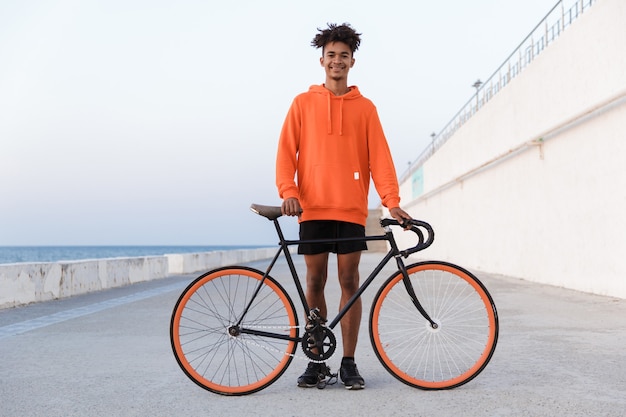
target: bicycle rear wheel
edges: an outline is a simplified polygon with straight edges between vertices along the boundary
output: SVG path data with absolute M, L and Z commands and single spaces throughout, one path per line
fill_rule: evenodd
M 468 271 L 450 263 L 429 261 L 406 266 L 409 278 L 420 303 L 438 326 L 434 329 L 418 311 L 410 299 L 400 271 L 391 276 L 382 286 L 375 297 L 370 314 L 370 336 L 374 351 L 385 368 L 398 379 L 407 385 L 428 390 L 450 389 L 464 384 L 476 377 L 485 367 L 491 358 L 496 346 L 499 326 L 496 308 L 490 295 L 482 283 Z
M 183 291 L 176 304 L 171 317 L 170 336 L 173 351 L 178 363 L 187 376 L 204 389 L 223 395 L 245 395 L 264 389 L 278 379 L 290 364 L 298 344 L 293 340 L 298 337 L 298 320 L 292 300 L 279 283 L 269 276 L 263 281 L 263 272 L 247 267 L 226 267 L 211 271 L 198 277 Z M 253 301 L 240 327 L 264 331 L 264 336 L 242 333 L 228 333 L 231 326 L 236 324 L 253 297 Z M 269 333 L 288 338 L 292 340 L 270 337 Z

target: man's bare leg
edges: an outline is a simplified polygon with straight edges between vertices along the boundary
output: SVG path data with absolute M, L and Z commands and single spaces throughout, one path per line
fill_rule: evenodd
M 304 255 L 305 262 L 307 267 L 306 280 L 306 286 L 305 295 L 310 308 L 319 308 L 321 316 L 325 319 L 327 318 L 327 308 L 324 291 L 327 280 L 328 253 L 321 253 L 323 254 L 308 255 Z
M 341 254 L 337 256 L 338 262 L 338 272 L 341 289 L 340 309 L 344 307 L 348 301 L 356 292 L 359 286 L 359 273 L 358 268 L 361 256 L 361 251 L 347 254 Z M 362 313 L 362 305 L 360 297 L 342 319 L 341 323 L 344 357 L 354 357 L 356 347 L 357 343 Z
M 360 298 L 358 298 L 342 319 L 341 322 L 343 346 L 344 355 L 342 359 L 339 374 L 340 378 L 347 389 L 354 390 L 358 390 L 365 387 L 365 382 L 358 370 L 354 359 L 354 355 L 358 339 L 362 310 L 362 304 Z M 343 308 L 358 289 L 359 285 L 359 275 L 358 268 L 361 255 L 361 251 L 348 254 L 338 255 L 338 260 L 339 280 L 342 292 L 341 295 L 340 308 Z
M 310 308 L 319 308 L 321 316 L 325 319 L 327 318 L 327 308 L 324 294 L 324 290 L 327 279 L 328 252 L 314 255 L 304 255 L 305 262 L 307 267 L 305 295 Z M 318 386 L 330 373 L 330 369 L 323 363 L 309 362 L 306 370 L 298 379 L 298 386 L 303 387 L 311 387 Z

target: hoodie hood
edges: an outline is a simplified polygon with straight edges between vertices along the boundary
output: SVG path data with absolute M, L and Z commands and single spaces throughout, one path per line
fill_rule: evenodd
M 344 100 L 354 100 L 362 97 L 362 96 L 357 86 L 349 86 L 349 92 L 343 95 L 339 96 L 334 95 L 333 93 L 323 85 L 311 85 L 308 92 L 324 95 L 327 99 L 327 133 L 332 135 L 332 103 L 334 99 L 339 102 L 339 135 L 343 135 L 343 108 Z

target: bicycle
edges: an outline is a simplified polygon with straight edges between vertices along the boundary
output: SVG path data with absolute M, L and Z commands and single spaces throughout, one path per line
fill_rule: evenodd
M 309 361 L 323 362 L 335 352 L 336 340 L 332 330 L 392 258 L 396 259 L 397 269 L 381 286 L 373 300 L 369 316 L 369 332 L 373 350 L 385 369 L 402 382 L 410 386 L 426 390 L 450 389 L 463 385 L 477 376 L 488 365 L 497 344 L 499 325 L 495 304 L 485 286 L 469 271 L 448 262 L 426 261 L 405 265 L 403 259 L 430 246 L 434 239 L 434 231 L 428 223 L 411 219 L 410 230 L 417 235 L 417 245 L 404 250 L 398 250 L 391 226 L 409 227 L 392 219 L 382 219 L 380 223 L 385 233 L 381 235 L 331 240 L 286 240 L 278 221 L 281 216 L 281 208 L 252 204 L 251 210 L 273 222 L 279 238 L 279 247 L 265 272 L 247 266 L 226 266 L 204 273 L 188 285 L 177 301 L 171 316 L 170 335 L 173 352 L 184 373 L 199 386 L 214 393 L 225 395 L 245 395 L 260 391 L 273 383 L 283 374 L 294 358 L 298 344 Z M 353 296 L 329 324 L 317 314 L 318 310 L 308 305 L 288 247 L 301 243 L 327 243 L 348 240 L 387 241 L 390 249 Z M 282 253 L 285 258 L 306 316 L 306 326 L 300 327 L 293 301 L 283 286 L 269 274 Z

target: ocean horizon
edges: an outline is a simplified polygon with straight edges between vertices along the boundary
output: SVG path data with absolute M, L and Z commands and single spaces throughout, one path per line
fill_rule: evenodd
M 272 245 L 184 245 L 124 246 L 105 245 L 101 246 L 0 246 L 0 264 L 26 263 L 72 261 L 92 259 L 116 258 L 125 257 L 161 256 L 167 254 L 198 253 L 225 250 L 250 249 L 268 247 Z

